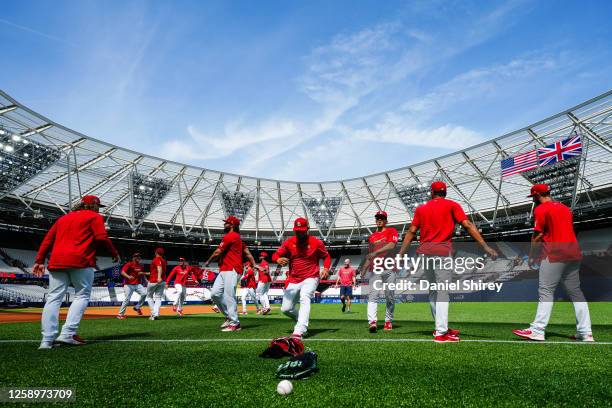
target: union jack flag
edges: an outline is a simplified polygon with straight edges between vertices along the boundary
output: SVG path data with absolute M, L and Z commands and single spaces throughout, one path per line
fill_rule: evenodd
M 574 134 L 568 138 L 554 143 L 538 149 L 539 165 L 540 167 L 556 163 L 573 157 L 580 156 L 582 153 L 582 144 L 580 135 Z

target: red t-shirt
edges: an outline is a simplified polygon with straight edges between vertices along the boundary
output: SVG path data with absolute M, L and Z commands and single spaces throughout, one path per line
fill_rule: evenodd
M 161 277 L 161 281 L 165 280 L 167 264 L 166 260 L 160 256 L 155 256 L 150 266 L 150 270 L 149 283 L 158 283 L 158 273 L 157 266 L 161 266 L 162 270 Z
M 244 287 L 251 288 L 256 288 L 257 284 L 255 274 L 253 268 L 249 267 L 246 272 L 244 277 L 244 281 L 245 281 Z
M 411 224 L 420 229 L 420 244 L 416 252 L 421 254 L 441 256 L 450 256 L 452 249 L 452 239 L 455 229 L 455 224 L 460 223 L 467 219 L 466 215 L 459 204 L 454 201 L 439 197 L 437 197 L 418 207 L 417 207 Z
M 244 245 L 239 234 L 237 232 L 231 231 L 224 236 L 219 246 L 221 252 L 218 263 L 220 272 L 234 271 L 237 273 L 242 274 L 243 270 L 243 266 L 242 257 L 244 249 Z
M 385 246 L 389 243 L 398 243 L 398 233 L 396 229 L 391 227 L 388 227 L 381 231 L 375 231 L 369 238 L 369 251 L 370 253 L 379 249 Z M 386 251 L 388 252 L 381 253 L 375 256 L 375 258 L 383 258 L 387 256 L 392 251 Z M 372 270 L 374 265 L 373 259 L 370 265 L 370 270 Z
M 297 237 L 293 236 L 284 241 L 280 248 L 273 254 L 272 260 L 275 262 L 281 257 L 285 257 L 289 258 L 289 267 L 290 273 L 287 279 L 287 283 L 298 283 L 308 278 L 319 277 L 319 261 L 323 259 L 325 268 L 331 267 L 331 258 L 323 242 L 317 238 L 309 235 L 307 244 L 303 246 L 298 246 Z
M 347 267 L 343 267 L 339 269 L 338 273 L 340 280 L 340 282 L 341 286 L 352 286 L 353 282 L 353 278 L 354 278 L 356 273 L 355 269 L 349 266 L 347 269 Z
M 96 266 L 96 250 L 99 245 L 105 246 L 112 256 L 117 256 L 117 252 L 109 238 L 101 215 L 91 210 L 81 210 L 71 212 L 59 218 L 48 232 L 40 246 L 35 262 L 39 264 L 43 264 L 47 255 L 51 251 L 48 269 L 55 270 L 91 267 Z
M 130 279 L 124 279 L 124 284 L 133 285 L 141 284 L 141 277 L 138 272 L 142 272 L 142 267 L 138 262 L 131 261 L 123 265 L 122 272 L 130 276 Z
M 576 261 L 582 259 L 582 254 L 573 229 L 573 215 L 570 208 L 559 202 L 552 201 L 541 204 L 535 208 L 534 213 L 535 222 L 534 231 L 543 233 L 543 239 L 544 243 L 542 255 L 543 260 L 547 256 L 550 262 Z
M 177 265 L 172 270 L 165 282 L 168 283 L 174 279 L 174 284 L 185 285 L 187 281 L 188 276 L 191 276 L 194 281 L 197 279 L 192 270 L 189 266 L 185 266 Z
M 269 264 L 264 259 L 259 265 L 258 282 L 265 283 L 271 282 L 271 278 L 269 270 Z

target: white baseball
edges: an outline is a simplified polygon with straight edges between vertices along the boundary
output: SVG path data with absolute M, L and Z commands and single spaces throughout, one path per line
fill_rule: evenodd
M 287 395 L 293 392 L 293 387 L 292 383 L 288 380 L 283 380 L 279 382 L 277 386 L 277 390 L 278 394 L 283 395 Z

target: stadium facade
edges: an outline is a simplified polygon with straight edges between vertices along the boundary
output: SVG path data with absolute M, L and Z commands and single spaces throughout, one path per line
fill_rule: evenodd
M 409 223 L 415 208 L 427 199 L 430 181 L 443 179 L 449 186 L 448 197 L 459 202 L 485 234 L 498 234 L 524 230 L 530 225 L 531 203 L 526 196 L 532 183 L 543 182 L 552 184 L 557 197 L 573 207 L 578 220 L 603 220 L 609 223 L 612 204 L 612 90 L 606 93 L 524 128 L 457 152 L 398 169 L 351 179 L 321 182 L 275 180 L 232 174 L 164 160 L 107 143 L 69 129 L 33 111 L 0 90 L 0 220 L 5 228 L 21 231 L 43 229 L 87 194 L 98 195 L 107 206 L 103 212 L 112 235 L 141 239 L 183 241 L 201 245 L 213 243 L 221 235 L 222 220 L 228 215 L 237 215 L 242 221 L 242 230 L 247 240 L 263 246 L 276 244 L 290 233 L 294 218 L 305 215 L 310 219 L 315 233 L 330 243 L 360 244 L 374 226 L 373 214 L 380 209 L 387 211 L 391 225 L 396 225 L 401 233 Z M 546 148 L 564 150 L 563 141 L 578 140 L 581 148 L 565 158 L 560 151 L 557 158 L 529 170 L 502 178 L 502 161 Z

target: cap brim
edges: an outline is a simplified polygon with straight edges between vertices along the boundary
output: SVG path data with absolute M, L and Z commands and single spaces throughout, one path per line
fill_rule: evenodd
M 102 204 L 98 204 L 98 207 L 103 208 L 108 206 Z
M 294 227 L 293 230 L 294 231 L 302 232 L 307 231 L 308 231 L 309 228 L 307 227 Z

